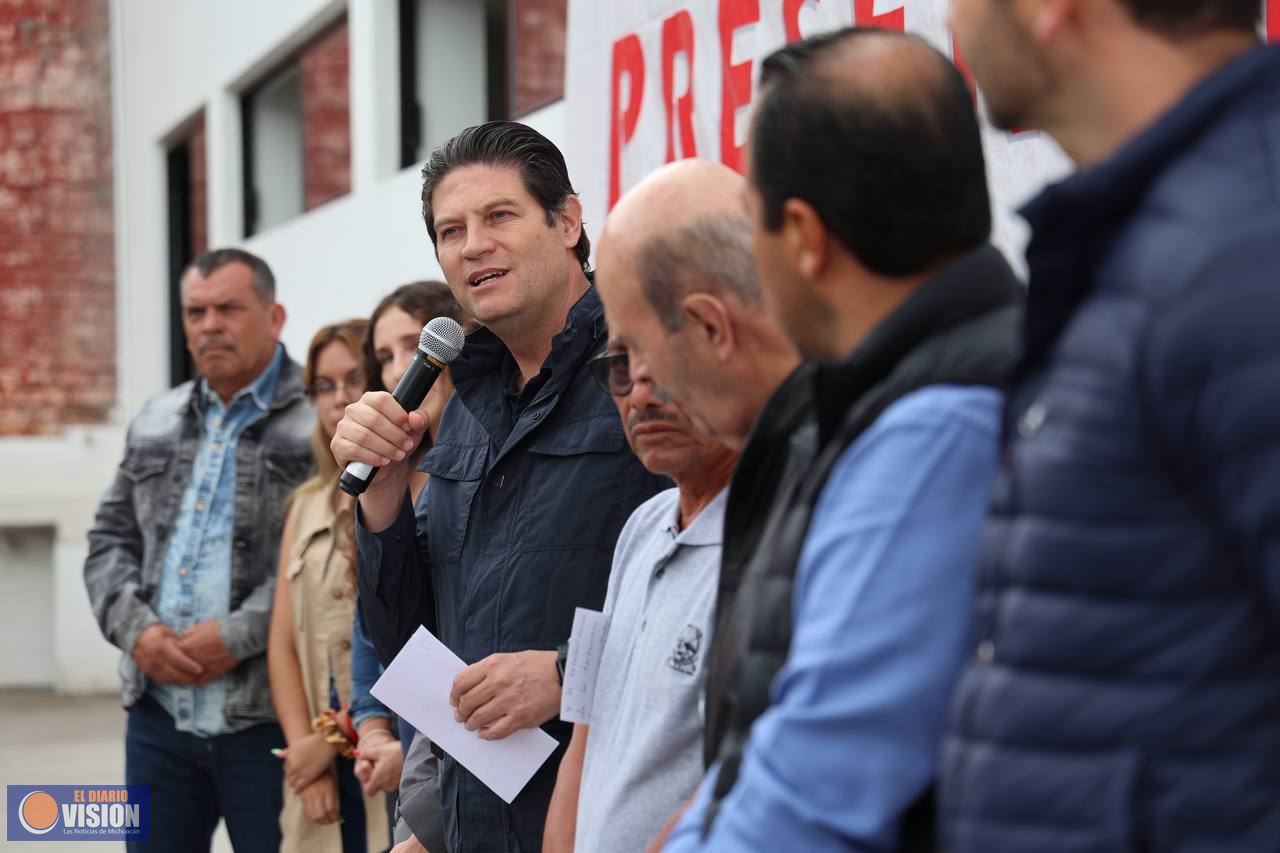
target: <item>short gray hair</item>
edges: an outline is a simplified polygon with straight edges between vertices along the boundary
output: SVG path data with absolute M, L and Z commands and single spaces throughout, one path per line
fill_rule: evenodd
M 275 278 L 270 268 L 263 259 L 247 251 L 237 248 L 220 248 L 207 251 L 193 259 L 187 268 L 197 270 L 201 276 L 206 278 L 219 269 L 233 263 L 240 263 L 249 268 L 252 274 L 252 285 L 259 299 L 266 305 L 275 301 Z
M 761 301 L 761 292 L 752 249 L 751 224 L 744 213 L 727 212 L 704 216 L 672 232 L 652 239 L 637 253 L 636 266 L 646 298 L 667 331 L 674 332 L 683 325 L 682 300 L 691 293 L 700 292 L 730 294 L 751 305 Z

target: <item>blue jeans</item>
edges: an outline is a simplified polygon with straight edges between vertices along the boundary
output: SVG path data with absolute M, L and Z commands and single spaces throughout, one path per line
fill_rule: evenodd
M 269 751 L 284 744 L 283 733 L 276 723 L 258 724 L 240 732 L 204 738 L 177 730 L 171 717 L 152 696 L 146 695 L 129 710 L 126 734 L 126 784 L 151 786 L 151 829 L 149 842 L 127 841 L 127 851 L 209 851 L 219 818 L 225 819 L 229 838 L 237 853 L 275 853 L 280 845 L 279 817 L 282 807 L 283 763 Z

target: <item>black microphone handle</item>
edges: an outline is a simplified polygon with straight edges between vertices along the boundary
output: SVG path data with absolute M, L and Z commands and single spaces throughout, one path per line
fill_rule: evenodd
M 444 368 L 419 350 L 401 378 L 393 392 L 393 397 L 407 413 L 418 409 Z M 357 497 L 365 491 L 379 469 L 365 463 L 351 462 L 340 476 L 339 487 L 343 492 Z

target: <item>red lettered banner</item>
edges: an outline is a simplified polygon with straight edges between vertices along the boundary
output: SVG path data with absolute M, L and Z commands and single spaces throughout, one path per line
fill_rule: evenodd
M 588 232 L 596 236 L 608 210 L 629 187 L 666 162 L 690 156 L 712 157 L 741 172 L 744 167 L 751 106 L 756 95 L 761 60 L 782 45 L 811 35 L 854 24 L 893 28 L 919 34 L 963 65 L 946 25 L 947 0 L 600 0 L 574 0 L 570 3 L 567 53 L 565 146 L 572 177 L 581 195 Z M 1066 158 L 1041 134 L 1009 134 L 987 129 L 988 163 L 996 205 L 996 241 L 1017 254 L 1025 232 L 1011 211 L 1049 179 L 1067 171 Z M 1276 31 L 1278 0 L 1271 0 L 1267 19 L 1270 30 Z

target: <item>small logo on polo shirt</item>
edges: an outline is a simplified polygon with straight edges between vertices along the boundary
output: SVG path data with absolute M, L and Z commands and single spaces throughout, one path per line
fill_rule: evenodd
M 703 633 L 701 629 L 693 625 L 689 624 L 682 630 L 677 639 L 671 656 L 668 661 L 669 666 L 679 672 L 692 676 L 697 672 L 698 660 L 702 645 Z

